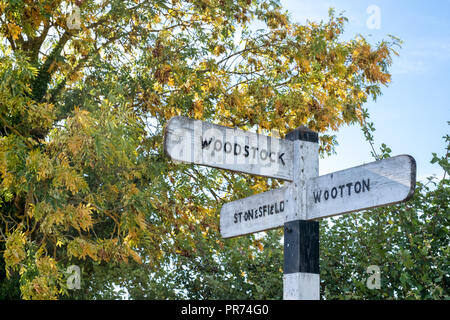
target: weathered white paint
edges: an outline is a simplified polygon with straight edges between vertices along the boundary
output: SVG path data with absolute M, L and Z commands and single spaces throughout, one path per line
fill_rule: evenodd
M 416 165 L 415 160 L 410 156 L 403 155 L 394 157 L 310 179 L 307 183 L 307 205 L 306 207 L 308 220 L 314 220 L 333 216 L 355 211 L 394 204 L 408 200 L 414 194 L 416 179 Z M 370 185 L 370 189 L 364 187 L 363 181 Z M 320 203 L 314 196 L 314 192 L 317 198 L 320 193 Z
M 286 212 L 286 222 L 298 220 L 306 220 L 306 183 L 310 178 L 317 177 L 319 172 L 319 154 L 318 156 L 319 148 L 318 143 L 296 140 L 298 141 L 293 141 L 294 145 L 294 167 L 293 182 L 289 184 L 292 198 L 294 199 L 294 210 Z
M 320 300 L 320 274 L 304 273 L 293 273 L 291 274 L 285 274 L 283 277 L 283 300 Z
M 220 231 L 223 238 L 229 238 L 259 232 L 269 230 L 283 226 L 285 222 L 285 213 L 293 211 L 293 201 L 290 197 L 291 192 L 287 186 L 279 189 L 273 190 L 228 203 L 224 204 L 220 213 Z M 281 211 L 280 204 L 283 203 L 283 211 Z M 249 210 L 253 215 L 253 219 L 249 214 Z M 255 211 L 258 217 L 255 220 Z
M 319 147 L 318 143 L 298 140 L 294 141 L 294 179 L 288 188 L 294 201 L 293 205 L 294 209 L 286 214 L 286 222 L 298 220 L 306 220 L 307 210 L 306 212 L 307 194 L 307 182 L 311 179 L 317 177 L 319 173 Z M 291 274 L 284 274 L 283 283 L 283 300 L 320 300 L 320 274 L 296 273 Z
M 165 128 L 164 149 L 166 153 L 172 160 L 177 161 L 196 164 L 250 174 L 292 181 L 293 177 L 293 141 L 271 137 L 250 132 L 209 123 L 184 117 L 177 116 L 170 119 Z

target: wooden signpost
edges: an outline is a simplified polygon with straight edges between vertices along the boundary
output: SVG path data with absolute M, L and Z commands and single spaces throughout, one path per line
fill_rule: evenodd
M 223 205 L 220 215 L 220 229 L 222 237 L 230 238 L 268 230 L 284 226 L 284 260 L 283 297 L 287 300 L 316 300 L 320 299 L 319 254 L 319 219 L 361 210 L 400 203 L 409 200 L 414 194 L 416 179 L 416 162 L 411 156 L 401 155 L 318 177 L 318 134 L 303 127 L 290 132 L 284 140 L 181 117 L 173 117 L 165 128 L 164 151 L 173 160 L 285 180 L 290 182 L 284 187 L 228 203 Z

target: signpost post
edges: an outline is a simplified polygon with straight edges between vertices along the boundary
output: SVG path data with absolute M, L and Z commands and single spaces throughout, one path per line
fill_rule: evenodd
M 284 256 L 283 299 L 288 300 L 320 300 L 319 253 L 319 219 L 351 212 L 399 203 L 409 200 L 414 194 L 416 179 L 416 162 L 411 156 L 402 155 L 321 176 L 319 176 L 318 145 L 319 135 L 303 126 L 287 134 L 284 140 L 208 123 L 183 117 L 175 117 L 170 120 L 165 129 L 164 151 L 173 160 L 285 180 L 289 183 L 281 188 L 224 204 L 220 214 L 220 231 L 223 238 L 230 238 L 268 230 L 284 226 Z

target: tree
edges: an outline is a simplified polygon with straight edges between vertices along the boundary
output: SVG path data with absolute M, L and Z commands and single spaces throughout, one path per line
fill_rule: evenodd
M 279 131 L 281 135 L 303 124 L 319 132 L 363 121 L 363 102 L 380 93 L 380 86 L 390 82 L 388 70 L 398 40 L 394 38 L 372 46 L 362 37 L 346 42 L 339 39 L 347 19 L 331 11 L 329 21 L 304 25 L 292 23 L 276 0 L 197 0 L 147 1 L 143 0 L 81 1 L 42 0 L 2 1 L 0 5 L 0 34 L 2 41 L 0 57 L 0 162 L 1 236 L 6 245 L 3 254 L 8 277 L 20 274 L 20 293 L 24 299 L 55 299 L 64 294 L 87 298 L 101 294 L 100 283 L 108 283 L 107 289 L 115 282 L 107 275 L 120 265 L 135 264 L 154 271 L 170 257 L 176 257 L 192 266 L 203 252 L 204 240 L 221 248 L 223 241 L 219 239 L 216 208 L 223 202 L 247 193 L 264 191 L 280 184 L 275 181 L 169 163 L 162 153 L 162 129 L 167 120 L 177 114 L 260 132 Z M 80 265 L 83 273 L 83 289 L 76 293 L 67 291 L 65 270 L 72 264 Z M 333 136 L 321 135 L 322 153 L 331 153 L 336 142 Z M 265 30 L 252 30 L 252 20 L 265 23 Z M 114 289 L 108 289 L 106 295 L 114 295 Z M 70 13 L 79 13 L 79 20 Z

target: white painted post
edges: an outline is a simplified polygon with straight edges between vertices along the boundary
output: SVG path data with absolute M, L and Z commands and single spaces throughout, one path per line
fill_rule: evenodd
M 319 172 L 318 143 L 318 134 L 304 127 L 301 127 L 287 134 L 286 139 L 294 141 L 294 178 L 292 183 L 290 183 L 291 192 L 291 198 L 294 202 L 295 209 L 287 212 L 285 227 L 284 262 L 283 293 L 284 300 L 320 300 L 319 250 L 318 221 L 307 221 L 307 216 L 306 205 L 307 201 L 306 194 L 306 183 L 310 178 L 317 177 Z

